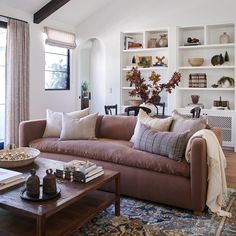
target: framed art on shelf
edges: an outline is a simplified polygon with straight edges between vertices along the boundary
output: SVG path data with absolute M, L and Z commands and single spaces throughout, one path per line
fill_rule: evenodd
M 138 59 L 138 66 L 141 67 L 146 68 L 151 67 L 152 63 L 152 56 L 139 56 Z

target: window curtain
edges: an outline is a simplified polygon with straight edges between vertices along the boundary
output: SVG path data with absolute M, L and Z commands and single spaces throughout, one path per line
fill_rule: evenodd
M 45 32 L 47 36 L 47 38 L 45 42 L 47 44 L 53 46 L 61 47 L 69 49 L 75 49 L 76 47 L 76 37 L 74 33 L 67 32 L 47 27 L 44 27 Z
M 29 119 L 29 24 L 25 22 L 9 19 L 7 25 L 7 37 L 6 60 L 6 122 L 6 144 L 16 144 L 17 147 L 19 143 L 19 133 L 18 131 L 20 122 Z

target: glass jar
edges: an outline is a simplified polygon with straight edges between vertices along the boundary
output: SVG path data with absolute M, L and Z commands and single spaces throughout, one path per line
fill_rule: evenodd
M 157 38 L 150 38 L 148 42 L 148 48 L 156 48 L 157 44 Z

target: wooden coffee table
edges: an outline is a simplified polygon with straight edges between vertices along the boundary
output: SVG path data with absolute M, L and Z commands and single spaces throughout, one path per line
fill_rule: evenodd
M 76 182 L 71 182 L 66 180 L 58 181 L 58 186 L 61 190 L 61 196 L 47 201 L 37 202 L 25 201 L 20 198 L 20 192 L 23 187 L 22 185 L 9 189 L 0 192 L 0 236 L 55 236 L 64 236 L 69 235 L 75 229 L 81 227 L 98 213 L 105 209 L 113 203 L 115 206 L 115 215 L 120 216 L 120 173 L 113 171 L 105 170 L 105 174 L 95 179 L 88 183 L 84 184 Z M 29 166 L 18 168 L 16 169 L 28 175 L 31 168 L 36 168 L 38 175 L 42 178 L 45 174 L 46 169 L 51 168 L 54 170 L 57 168 L 62 168 L 63 162 L 55 161 L 42 158 L 38 158 L 34 163 Z M 111 193 L 99 190 L 97 190 L 113 180 L 115 187 L 115 193 Z

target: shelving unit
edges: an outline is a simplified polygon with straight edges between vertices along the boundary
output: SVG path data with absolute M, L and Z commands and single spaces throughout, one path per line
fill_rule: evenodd
M 235 72 L 235 24 L 230 23 L 228 24 L 222 24 L 185 27 L 177 27 L 177 69 L 182 75 L 182 81 L 176 92 L 176 107 L 178 111 L 185 114 L 189 114 L 189 104 L 192 104 L 191 95 L 200 95 L 199 103 L 204 104 L 204 109 L 202 110 L 202 114 L 207 115 L 210 125 L 214 125 L 222 128 L 224 144 L 226 146 L 235 147 L 235 135 L 234 126 L 236 97 L 235 91 L 235 87 L 225 88 L 213 88 L 212 85 L 217 83 L 217 82 L 221 77 L 226 76 L 236 79 Z M 202 73 L 206 74 L 207 82 L 207 86 L 204 88 L 189 87 L 189 75 L 195 73 L 197 74 Z M 223 58 L 227 50 L 229 57 L 229 61 L 225 62 L 221 65 L 212 65 L 211 60 L 213 56 L 222 54 Z M 220 100 L 220 96 L 223 101 L 228 101 L 230 110 L 217 110 L 213 109 L 213 100 Z M 188 58 L 204 58 L 204 63 L 200 66 L 191 66 L 188 62 Z M 201 45 L 196 45 L 186 46 L 187 38 L 189 37 L 199 39 Z M 230 37 L 230 42 L 221 45 L 219 38 L 225 31 Z
M 169 46 L 163 47 L 159 47 L 158 44 L 154 45 L 151 45 L 151 40 L 156 39 L 156 43 L 160 39 L 161 35 L 166 34 L 168 39 L 169 44 L 169 29 L 157 29 L 155 30 L 149 30 L 137 32 L 122 32 L 120 37 L 121 39 L 121 73 L 120 71 L 121 77 L 121 93 L 120 112 L 122 113 L 125 107 L 131 105 L 128 101 L 136 98 L 129 96 L 129 91 L 133 89 L 126 80 L 126 76 L 127 72 L 131 70 L 133 66 L 134 67 L 138 67 L 141 73 L 143 78 L 147 81 L 153 70 L 154 71 L 161 75 L 161 83 L 166 82 L 169 78 L 169 66 L 168 62 L 169 56 Z M 148 67 L 141 67 L 136 64 L 133 64 L 132 61 L 133 57 L 135 57 L 137 62 L 140 57 L 151 57 L 151 65 Z M 156 62 L 156 56 L 161 57 L 166 57 L 163 61 L 167 66 L 153 66 Z M 168 95 L 165 93 L 160 93 L 161 101 L 166 103 L 166 109 L 168 112 Z M 138 44 L 143 45 L 138 48 L 129 48 L 127 40 L 133 42 L 134 44 Z

